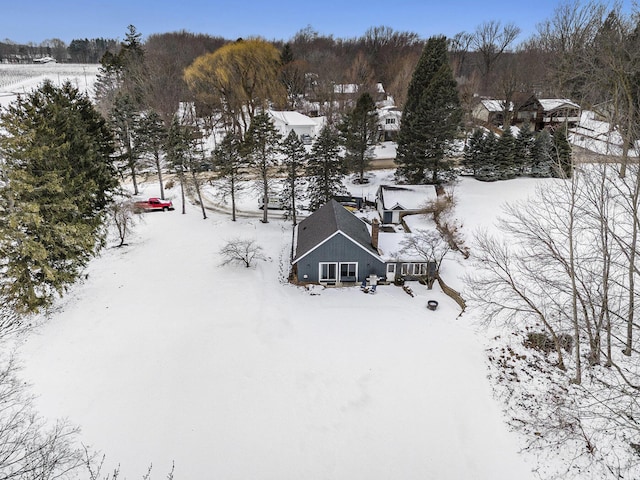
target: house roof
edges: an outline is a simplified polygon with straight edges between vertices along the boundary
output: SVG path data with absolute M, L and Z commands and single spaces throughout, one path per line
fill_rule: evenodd
M 575 103 L 568 99 L 540 99 L 538 100 L 544 111 L 551 111 L 563 107 L 580 108 L 578 104 Z
M 300 223 L 297 230 L 297 245 L 294 263 L 315 249 L 327 240 L 340 232 L 357 245 L 378 258 L 378 253 L 371 244 L 371 236 L 365 223 L 346 209 L 339 203 L 332 199 Z
M 434 185 L 405 185 L 399 186 L 381 185 L 378 194 L 382 201 L 383 210 L 422 210 L 429 202 L 437 200 L 436 190 Z
M 318 124 L 309 117 L 298 112 L 294 111 L 279 111 L 269 110 L 268 113 L 273 119 L 282 123 L 285 125 L 294 126 L 315 126 Z
M 504 105 L 505 101 L 501 100 L 493 99 L 484 99 L 480 102 L 486 110 L 490 112 L 504 112 Z M 513 103 L 509 101 L 509 111 L 513 111 Z

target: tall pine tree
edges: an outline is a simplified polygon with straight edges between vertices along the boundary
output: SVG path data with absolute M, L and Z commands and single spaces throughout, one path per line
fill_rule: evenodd
M 396 161 L 399 166 L 395 175 L 410 183 L 424 183 L 441 184 L 455 177 L 452 160 L 448 157 L 462 117 L 462 113 L 455 81 L 448 61 L 447 40 L 445 36 L 436 36 L 428 39 L 413 74 L 409 87 L 398 138 L 397 156 Z
M 373 150 L 379 134 L 378 129 L 378 117 L 375 102 L 369 93 L 365 92 L 358 99 L 356 105 L 352 111 L 346 115 L 344 120 L 339 127 L 341 132 L 344 145 L 346 152 L 345 157 L 345 161 L 350 171 L 358 174 L 359 183 L 363 184 L 365 180 L 364 176 L 366 171 L 373 156 Z
M 111 135 L 103 119 L 88 99 L 69 83 L 57 87 L 47 81 L 37 90 L 16 100 L 0 117 L 0 156 L 4 159 L 3 168 L 4 181 L 0 187 L 0 292 L 1 302 L 22 313 L 34 312 L 51 304 L 57 294 L 62 294 L 78 277 L 89 260 L 104 243 L 106 209 L 118 184 L 111 158 L 113 151 Z
M 336 196 L 347 192 L 342 182 L 344 175 L 344 165 L 342 159 L 339 154 L 340 149 L 339 144 L 339 139 L 336 133 L 330 125 L 325 125 L 321 131 L 313 146 L 310 158 L 307 163 L 306 173 L 308 177 L 309 184 L 308 191 L 308 197 L 310 201 L 310 209 L 314 211 Z
M 162 172 L 162 156 L 166 143 L 167 133 L 167 129 L 159 114 L 152 110 L 142 117 L 137 126 L 136 135 L 139 145 L 141 155 L 151 156 L 150 161 L 157 173 L 161 199 L 165 200 L 164 183 Z
M 297 207 L 296 203 L 302 199 L 302 172 L 307 156 L 305 148 L 302 142 L 293 129 L 282 143 L 283 165 L 283 171 L 286 175 L 283 186 L 282 199 L 292 219 L 294 227 L 297 223 L 296 211 Z
M 280 134 L 273 124 L 267 113 L 261 112 L 253 117 L 251 124 L 245 138 L 245 145 L 246 151 L 249 161 L 259 178 L 258 183 L 263 199 L 263 223 L 268 223 L 268 200 L 271 193 L 270 188 L 273 179 L 272 170 L 276 163 L 279 150 L 280 142 L 282 138 Z
M 243 186 L 241 182 L 246 176 L 247 163 L 240 153 L 241 147 L 241 142 L 237 134 L 231 133 L 226 134 L 213 153 L 214 165 L 216 168 L 218 179 L 222 181 L 221 190 L 223 197 L 230 196 L 231 204 L 232 221 L 236 222 L 236 199 Z

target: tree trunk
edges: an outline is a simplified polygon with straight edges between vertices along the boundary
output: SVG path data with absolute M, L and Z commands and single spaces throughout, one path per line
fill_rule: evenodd
M 269 202 L 268 195 L 269 194 L 268 187 L 268 168 L 266 164 L 263 164 L 261 170 L 262 179 L 263 185 L 263 216 L 262 223 L 268 223 L 268 200 Z
M 160 189 L 160 193 L 161 197 L 160 198 L 165 201 L 165 194 L 164 189 L 163 178 L 160 161 L 160 157 L 157 153 L 155 156 L 155 162 L 157 170 L 158 178 Z
M 202 198 L 199 179 L 197 178 L 197 174 L 196 172 L 192 170 L 192 179 L 194 187 L 195 188 L 199 204 L 200 204 L 203 217 L 203 219 L 207 219 L 206 211 Z
M 232 221 L 235 222 L 236 220 L 236 212 L 235 191 L 235 174 L 232 174 L 231 179 L 231 193 L 232 215 Z

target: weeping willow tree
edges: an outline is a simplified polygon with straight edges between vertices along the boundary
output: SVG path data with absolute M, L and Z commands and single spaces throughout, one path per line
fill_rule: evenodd
M 231 126 L 234 132 L 242 134 L 247 131 L 252 119 L 261 107 L 265 107 L 267 103 L 286 104 L 286 89 L 280 80 L 281 70 L 281 54 L 271 43 L 258 39 L 249 39 L 227 44 L 214 52 L 198 57 L 185 71 L 185 80 L 198 102 L 222 112 Z

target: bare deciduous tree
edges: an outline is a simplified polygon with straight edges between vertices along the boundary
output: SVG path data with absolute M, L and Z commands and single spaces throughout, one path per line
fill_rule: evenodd
M 265 260 L 262 247 L 257 244 L 255 240 L 251 240 L 236 238 L 226 243 L 219 252 L 224 259 L 221 265 L 226 265 L 236 263 L 243 265 L 247 268 L 250 268 L 257 260 Z
M 52 427 L 47 427 L 44 420 L 37 415 L 32 406 L 32 399 L 27 393 L 25 383 L 16 378 L 17 368 L 14 358 L 0 358 L 0 478 L 7 480 L 37 479 L 48 480 L 66 478 L 81 469 L 84 463 L 82 451 L 74 446 L 78 430 L 64 421 L 58 421 Z
M 491 74 L 496 63 L 500 57 L 513 43 L 520 33 L 520 28 L 512 23 L 502 26 L 500 21 L 489 21 L 483 23 L 477 27 L 472 37 L 471 44 L 480 55 L 482 60 L 481 67 L 481 71 L 483 82 L 483 87 L 487 87 Z
M 139 217 L 136 216 L 134 206 L 130 199 L 125 198 L 114 201 L 111 205 L 110 208 L 111 217 L 116 228 L 120 242 L 116 247 L 121 247 L 126 244 L 125 242 L 131 231 L 138 220 Z

